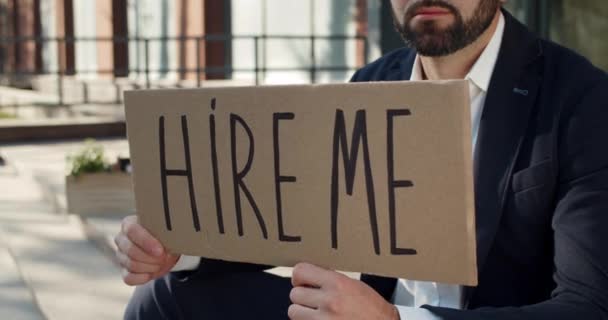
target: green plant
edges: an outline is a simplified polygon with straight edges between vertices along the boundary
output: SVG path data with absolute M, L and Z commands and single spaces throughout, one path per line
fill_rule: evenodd
M 15 115 L 11 114 L 1 111 L 0 112 L 0 119 L 12 119 L 16 118 Z
M 103 146 L 99 145 L 92 139 L 87 139 L 85 142 L 85 147 L 77 153 L 73 155 L 68 155 L 67 159 L 69 167 L 70 175 L 75 176 L 85 173 L 93 173 L 110 171 L 110 166 L 105 159 Z

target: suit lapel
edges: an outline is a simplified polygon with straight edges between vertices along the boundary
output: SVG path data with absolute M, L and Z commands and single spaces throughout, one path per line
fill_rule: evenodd
M 516 160 L 528 125 L 531 112 L 535 104 L 540 82 L 539 72 L 533 63 L 541 54 L 538 40 L 523 26 L 504 10 L 506 26 L 501 48 L 489 88 L 480 124 L 479 135 L 474 159 L 475 167 L 476 218 L 478 269 L 481 273 L 495 238 L 504 209 L 508 187 Z M 475 288 L 465 288 L 465 308 L 469 303 Z
M 383 81 L 396 81 L 409 80 L 411 76 L 416 55 L 416 50 L 407 50 L 406 55 L 401 59 L 395 59 L 389 69 L 385 78 Z

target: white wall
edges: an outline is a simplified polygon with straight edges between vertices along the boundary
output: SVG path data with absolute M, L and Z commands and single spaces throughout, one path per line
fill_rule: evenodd
M 242 35 L 295 35 L 300 36 L 342 34 L 355 35 L 356 29 L 354 20 L 356 0 L 232 0 L 232 33 L 237 36 Z M 263 83 L 306 83 L 310 81 L 309 68 L 311 64 L 311 45 L 309 39 L 285 40 L 273 40 L 259 41 L 259 67 L 276 68 L 288 68 L 299 67 L 307 70 L 301 71 L 268 71 L 263 77 Z M 176 0 L 128 0 L 128 28 L 130 37 L 135 38 L 173 36 L 177 35 Z M 318 40 L 315 45 L 316 66 L 344 66 L 355 67 L 355 40 L 339 41 Z M 152 79 L 177 79 L 177 72 L 157 72 L 163 69 L 177 69 L 179 61 L 177 40 L 163 42 L 151 41 L 149 45 L 150 69 L 158 71 L 150 73 Z M 74 11 L 75 37 L 96 37 L 96 23 L 95 0 L 74 0 Z M 254 69 L 254 43 L 252 39 L 238 39 L 233 41 L 232 59 L 234 68 Z M 96 43 L 92 42 L 77 42 L 75 49 L 77 70 L 96 71 L 98 55 Z M 379 55 L 379 15 L 380 9 L 378 1 L 369 0 L 370 61 Z M 144 79 L 145 59 L 144 43 L 132 41 L 129 45 L 130 69 L 140 68 L 141 72 L 132 71 L 130 77 Z M 44 36 L 56 37 L 55 0 L 41 0 L 42 19 Z M 317 82 L 341 82 L 347 80 L 354 71 L 325 72 L 317 71 Z M 45 46 L 43 55 L 45 68 L 52 70 L 57 68 L 57 46 L 52 43 Z M 234 78 L 254 81 L 254 72 L 234 72 Z M 88 77 L 97 77 L 95 72 Z
M 234 35 L 289 35 L 308 36 L 312 34 L 317 36 L 332 35 L 356 35 L 355 17 L 356 9 L 356 0 L 232 0 L 232 31 Z M 296 67 L 309 68 L 311 64 L 311 41 L 307 39 L 289 40 L 269 40 L 265 43 L 260 39 L 259 48 L 259 65 L 271 68 Z M 356 51 L 356 42 L 352 40 L 318 40 L 315 44 L 315 62 L 317 66 L 344 66 L 355 67 Z M 254 41 L 242 39 L 233 41 L 233 64 L 235 68 L 254 68 Z M 306 83 L 310 81 L 309 71 L 269 71 L 264 76 L 263 83 Z M 317 71 L 317 82 L 342 82 L 348 79 L 353 71 L 324 72 Z M 234 72 L 234 78 L 251 80 L 255 77 L 252 72 Z M 379 6 L 370 1 L 370 15 L 379 15 Z M 372 57 L 377 56 L 379 51 L 376 44 L 371 44 Z M 372 19 L 370 28 L 377 28 L 378 19 Z
M 174 0 L 129 0 L 128 5 L 128 28 L 130 37 L 153 38 L 172 36 L 176 35 L 177 22 L 175 20 L 175 16 L 176 5 Z M 149 41 L 149 59 L 150 69 L 156 71 L 151 73 L 151 79 L 157 79 L 161 78 L 176 79 L 177 72 L 168 72 L 167 70 L 177 68 L 179 59 L 177 55 L 177 42 L 174 40 L 170 41 Z M 138 62 L 142 72 L 138 74 L 137 72 L 132 72 L 130 77 L 138 77 L 143 80 L 145 65 L 145 45 L 143 41 L 138 43 L 132 41 L 129 47 L 130 68 L 134 69 L 138 67 Z
M 55 0 L 41 0 L 40 3 L 41 31 L 42 32 L 41 37 L 46 38 L 52 38 L 57 36 L 56 28 L 57 23 L 56 20 L 56 11 Z M 53 72 L 57 71 L 58 65 L 57 43 L 55 41 L 43 42 L 42 52 L 43 66 L 43 70 Z
M 74 8 L 74 38 L 92 38 L 97 36 L 96 31 L 96 0 L 74 0 L 73 4 Z M 75 43 L 75 62 L 77 75 L 82 78 L 93 78 L 97 77 L 97 45 L 95 41 L 80 41 L 80 40 Z M 81 72 L 88 72 L 86 73 L 81 74 Z
M 381 55 L 381 1 L 368 0 L 368 30 L 369 58 L 368 56 L 369 62 L 371 62 L 379 58 Z

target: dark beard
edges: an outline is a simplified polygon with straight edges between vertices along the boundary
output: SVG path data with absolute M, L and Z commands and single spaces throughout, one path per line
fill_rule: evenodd
M 453 5 L 442 0 L 422 0 L 410 7 L 405 14 L 403 26 L 399 24 L 395 16 L 393 20 L 397 30 L 405 41 L 407 45 L 417 50 L 418 53 L 424 56 L 436 57 L 449 55 L 467 46 L 476 40 L 491 24 L 496 12 L 500 6 L 500 0 L 481 0 L 471 19 L 465 22 L 459 11 Z M 416 11 L 423 7 L 429 6 L 440 7 L 450 11 L 453 15 L 455 20 L 452 25 L 444 29 L 438 29 L 433 21 L 426 21 L 414 28 L 410 27 L 410 22 L 414 18 Z

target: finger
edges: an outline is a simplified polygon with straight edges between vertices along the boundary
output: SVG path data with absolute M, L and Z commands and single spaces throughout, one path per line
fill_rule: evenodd
M 308 307 L 314 309 L 318 309 L 321 304 L 323 300 L 323 293 L 320 289 L 305 287 L 294 287 L 290 293 L 290 299 L 292 303 Z
M 143 273 L 144 274 L 131 273 L 123 269 L 123 282 L 128 285 L 131 286 L 141 285 L 144 284 L 150 280 L 151 280 L 151 276 L 149 274 Z
M 164 257 L 158 257 L 150 255 L 146 253 L 141 249 L 134 244 L 124 235 L 120 234 L 115 238 L 115 242 L 118 248 L 118 252 L 121 252 L 126 255 L 131 259 L 141 262 L 152 264 L 159 264 L 164 261 Z
M 294 268 L 292 274 L 292 283 L 293 287 L 304 286 L 320 288 L 330 280 L 331 280 L 332 273 L 330 271 L 308 263 L 298 263 Z
M 161 266 L 157 264 L 150 264 L 142 262 L 137 261 L 130 258 L 126 255 L 118 251 L 116 255 L 121 266 L 127 270 L 132 273 L 155 273 L 161 270 Z
M 288 309 L 288 317 L 292 320 L 310 320 L 317 319 L 319 314 L 320 313 L 316 310 L 297 304 L 292 304 Z
M 165 255 L 165 259 L 163 261 L 160 265 L 160 269 L 156 272 L 151 275 L 151 279 L 154 279 L 159 278 L 167 274 L 175 265 L 179 259 L 180 255 L 175 255 L 169 253 Z
M 136 216 L 129 216 L 123 220 L 122 229 L 122 233 L 126 235 L 130 240 L 145 252 L 153 256 L 157 256 L 158 257 L 163 255 L 164 249 L 161 243 L 147 231 L 144 227 L 140 225 Z

